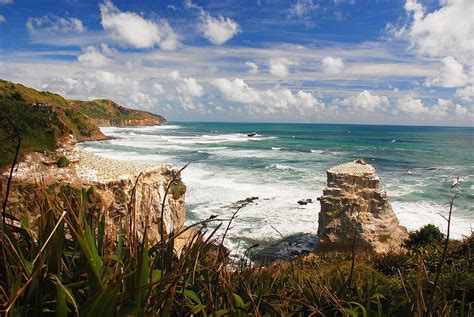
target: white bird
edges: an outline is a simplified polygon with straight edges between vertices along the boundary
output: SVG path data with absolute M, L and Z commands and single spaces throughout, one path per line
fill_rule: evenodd
M 398 140 L 394 139 L 390 142 L 393 143 L 394 143 Z
M 407 171 L 408 174 L 412 174 L 412 171 L 410 170 Z
M 459 177 L 457 177 L 454 181 L 452 185 L 451 184 L 451 188 L 452 190 L 455 186 L 459 185 Z

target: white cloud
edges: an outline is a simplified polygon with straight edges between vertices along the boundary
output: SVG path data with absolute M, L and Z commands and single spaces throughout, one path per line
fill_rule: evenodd
M 185 0 L 185 7 L 199 11 L 200 16 L 200 20 L 198 24 L 198 29 L 206 39 L 215 45 L 222 45 L 233 37 L 237 34 L 241 32 L 241 28 L 239 24 L 231 18 L 220 15 L 216 17 L 212 16 L 209 12 L 205 11 L 202 7 L 198 5 L 193 3 L 192 0 Z
M 410 26 L 409 24 L 402 33 L 407 36 L 414 49 L 424 56 L 441 57 L 452 56 L 464 63 L 472 63 L 472 56 L 474 56 L 474 2 L 471 0 L 447 0 L 441 1 L 443 6 L 439 9 L 431 13 L 425 14 L 422 5 L 415 0 L 407 0 L 405 6 L 406 9 L 409 13 L 413 13 L 413 20 Z
M 296 62 L 287 58 L 275 58 L 268 61 L 269 68 L 269 72 L 273 75 L 279 77 L 284 77 L 288 76 L 289 72 L 289 66 L 298 64 Z
M 165 93 L 165 91 L 162 85 L 157 83 L 156 82 L 153 86 L 153 90 L 154 94 L 159 95 L 161 95 Z
M 13 0 L 0 0 L 0 4 L 12 4 L 13 2 Z
M 416 99 L 410 96 L 406 96 L 406 97 L 399 98 L 397 102 L 396 109 L 400 111 L 405 113 L 414 115 L 421 114 L 428 112 L 428 108 L 424 106 L 424 105 L 421 100 L 422 99 Z
M 4 16 L 2 15 L 0 15 L 0 23 L 4 22 L 6 20 Z
M 386 96 L 382 96 L 372 95 L 369 91 L 365 90 L 356 95 L 346 98 L 337 103 L 342 105 L 347 106 L 354 110 L 361 110 L 373 112 L 374 111 L 384 109 L 388 105 L 389 101 Z
M 247 71 L 251 74 L 257 74 L 258 72 L 258 66 L 257 64 L 253 62 L 248 61 L 244 63 L 246 64 L 245 65 L 249 67 L 249 71 Z
M 322 61 L 322 68 L 324 73 L 331 74 L 337 74 L 343 71 L 344 65 L 344 64 L 341 58 L 334 58 L 330 56 L 326 56 Z
M 436 117 L 443 117 L 447 116 L 449 112 L 453 107 L 452 101 L 439 98 L 437 102 L 437 104 L 433 105 L 430 109 L 430 114 Z
M 457 61 L 453 56 L 449 56 L 442 59 L 443 64 L 437 76 L 427 81 L 427 86 L 436 86 L 449 88 L 456 87 L 461 87 L 465 85 L 468 81 L 468 75 L 464 72 L 464 68 L 462 64 Z
M 454 109 L 455 109 L 455 113 L 459 116 L 465 118 L 467 117 L 474 118 L 474 109 L 472 106 L 471 108 L 460 106 L 462 105 L 457 104 Z
M 188 96 L 195 97 L 200 97 L 204 95 L 203 87 L 199 84 L 195 78 L 184 78 L 182 79 L 182 83 L 181 85 L 177 87 L 178 91 Z
M 314 4 L 312 0 L 298 0 L 290 7 L 289 12 L 290 16 L 294 16 L 300 18 L 304 17 L 308 15 L 313 11 L 317 9 L 319 6 Z
M 34 34 L 42 32 L 49 33 L 70 33 L 68 32 L 80 33 L 85 31 L 85 28 L 81 20 L 74 18 L 68 18 L 60 17 L 53 15 L 45 15 L 38 18 L 29 17 L 26 23 L 26 26 L 30 34 Z
M 149 48 L 157 46 L 166 50 L 175 50 L 180 44 L 178 37 L 166 20 L 162 20 L 157 23 L 153 21 L 144 18 L 138 14 L 133 12 L 121 12 L 110 0 L 106 0 L 104 3 L 100 4 L 101 18 L 101 24 L 111 38 L 115 41 L 122 45 L 137 48 Z
M 241 31 L 241 29 L 238 23 L 228 17 L 226 18 L 222 16 L 214 17 L 209 14 L 209 13 L 205 12 L 201 14 L 201 20 L 199 24 L 199 29 L 205 38 L 215 45 L 222 45 L 233 37 Z
M 204 94 L 204 90 L 202 86 L 198 82 L 195 78 L 189 77 L 190 78 L 182 77 L 178 71 L 172 71 L 169 75 L 169 77 L 176 81 L 175 89 L 178 95 L 174 96 L 170 96 L 170 98 L 178 100 L 185 109 L 194 109 L 196 108 L 194 104 L 193 99 L 194 98 L 202 97 Z
M 252 106 L 261 106 L 265 108 L 272 109 L 276 108 L 282 111 L 292 108 L 300 112 L 306 109 L 323 108 L 324 104 L 313 96 L 312 94 L 301 90 L 294 94 L 291 90 L 284 88 L 271 89 L 263 90 L 259 90 L 250 86 L 243 80 L 238 78 L 231 80 L 223 78 L 212 80 L 212 83 L 227 100 Z
M 474 101 L 474 87 L 473 85 L 462 88 L 458 89 L 457 88 L 455 95 L 463 100 L 468 102 L 473 101 Z
M 108 57 L 115 53 L 115 51 L 107 45 L 102 43 L 99 47 L 89 46 L 84 50 L 82 54 L 78 56 L 77 60 L 83 65 L 89 67 L 101 67 L 106 66 L 111 64 L 112 60 Z

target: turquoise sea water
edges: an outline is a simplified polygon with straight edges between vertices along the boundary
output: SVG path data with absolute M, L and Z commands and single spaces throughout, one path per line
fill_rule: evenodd
M 402 224 L 413 230 L 431 221 L 445 230 L 445 221 L 440 214 L 446 214 L 451 184 L 456 177 L 460 176 L 460 198 L 455 202 L 453 230 L 455 238 L 470 233 L 474 220 L 474 128 L 304 124 L 225 123 L 201 123 L 178 122 L 159 127 L 104 128 L 102 132 L 116 139 L 105 141 L 84 143 L 82 147 L 104 156 L 123 160 L 154 162 L 171 162 L 178 166 L 192 162 L 182 175 L 188 188 L 186 196 L 188 222 L 190 223 L 216 215 L 227 217 L 234 211 L 227 206 L 238 200 L 253 196 L 260 198 L 241 211 L 230 234 L 229 246 L 243 246 L 256 242 L 276 240 L 280 237 L 277 230 L 285 236 L 298 233 L 316 233 L 319 204 L 316 200 L 321 194 L 326 181 L 326 170 L 331 166 L 360 158 L 376 167 L 394 209 Z M 297 205 L 297 200 L 311 198 L 315 203 L 304 206 Z M 257 136 L 247 137 L 249 132 L 255 132 Z

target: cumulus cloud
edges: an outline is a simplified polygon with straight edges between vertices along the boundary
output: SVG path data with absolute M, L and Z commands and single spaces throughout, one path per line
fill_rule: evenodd
M 0 15 L 0 23 L 4 22 L 6 20 L 4 16 L 2 15 Z
M 79 55 L 77 59 L 79 62 L 81 64 L 88 67 L 101 67 L 106 66 L 111 64 L 112 60 L 109 56 L 113 55 L 115 52 L 115 50 L 111 48 L 106 44 L 102 43 L 99 47 L 93 46 L 89 46 L 84 50 L 82 54 Z
M 368 90 L 364 90 L 357 95 L 348 97 L 344 99 L 337 103 L 341 105 L 350 107 L 352 109 L 356 110 L 360 110 L 372 112 L 378 110 L 384 109 L 389 103 L 387 96 L 382 96 L 372 95 Z
M 185 109 L 194 109 L 195 107 L 193 100 L 195 98 L 202 97 L 204 94 L 204 90 L 202 86 L 198 82 L 195 78 L 189 77 L 182 77 L 178 71 L 172 71 L 169 75 L 170 78 L 177 82 L 175 89 L 178 95 L 171 97 L 178 100 Z
M 269 67 L 269 73 L 273 75 L 279 77 L 284 77 L 288 76 L 289 72 L 289 66 L 298 64 L 294 61 L 286 58 L 277 58 L 273 59 L 270 59 L 268 63 Z
M 199 11 L 200 19 L 198 26 L 199 31 L 202 33 L 203 37 L 207 39 L 210 42 L 215 45 L 221 45 L 228 41 L 236 35 L 241 32 L 241 28 L 239 24 L 231 18 L 220 15 L 216 17 L 212 16 L 209 12 L 205 11 L 201 6 L 195 4 L 190 0 L 186 0 L 185 3 L 186 7 Z
M 199 25 L 199 29 L 202 33 L 205 38 L 209 40 L 212 44 L 217 45 L 222 45 L 233 37 L 240 32 L 240 27 L 238 23 L 228 17 L 226 18 L 222 16 L 214 17 L 208 14 L 204 14 L 206 15 L 201 16 L 201 21 Z
M 397 37 L 404 38 L 408 40 L 412 49 L 421 56 L 440 58 L 442 59 L 442 64 L 438 76 L 427 80 L 426 84 L 430 86 L 451 87 L 459 87 L 464 86 L 470 82 L 474 81 L 473 71 L 474 67 L 474 2 L 471 0 L 446 0 L 440 1 L 441 7 L 435 11 L 427 13 L 423 5 L 416 0 L 406 0 L 405 9 L 410 16 L 409 22 L 398 28 L 389 25 L 389 30 Z M 471 68 L 471 73 L 464 73 Z
M 441 1 L 443 6 L 439 9 L 433 12 L 425 14 L 423 6 L 415 0 L 406 0 L 405 8 L 408 12 L 413 14 L 413 19 L 412 23 L 404 28 L 401 34 L 407 36 L 410 41 L 413 48 L 423 55 L 437 57 L 454 56 L 459 60 L 464 62 L 471 61 L 474 51 L 474 12 L 474 3 L 470 0 L 447 0 Z
M 428 112 L 428 108 L 424 105 L 421 99 L 416 99 L 410 96 L 406 96 L 406 97 L 399 98 L 396 105 L 396 109 L 401 112 L 414 115 L 421 114 Z
M 310 93 L 301 90 L 294 94 L 290 89 L 283 88 L 260 90 L 250 86 L 243 80 L 238 78 L 231 80 L 223 78 L 212 80 L 212 83 L 222 95 L 226 99 L 230 101 L 253 106 L 261 106 L 270 109 L 289 110 L 290 107 L 301 112 L 306 109 L 315 109 L 324 107 L 323 103 L 317 99 Z
M 244 63 L 246 64 L 245 65 L 249 67 L 249 71 L 247 71 L 251 74 L 254 74 L 258 73 L 258 66 L 257 64 L 253 62 L 248 61 Z
M 449 88 L 456 87 L 461 87 L 465 85 L 468 81 L 468 75 L 465 73 L 463 65 L 457 61 L 455 57 L 449 56 L 442 59 L 443 64 L 437 76 L 427 81 L 427 86 L 437 86 Z
M 121 45 L 136 48 L 149 48 L 157 46 L 166 50 L 175 50 L 180 44 L 179 40 L 177 35 L 166 20 L 155 22 L 144 18 L 139 14 L 132 12 L 121 12 L 110 0 L 106 0 L 104 3 L 100 4 L 101 18 L 101 24 L 109 36 L 115 41 Z
M 296 17 L 301 18 L 308 16 L 311 12 L 316 10 L 319 6 L 314 4 L 312 0 L 298 0 L 290 7 L 289 11 L 289 15 L 292 16 Z
M 322 61 L 322 69 L 324 73 L 331 74 L 337 74 L 343 71 L 344 65 L 344 64 L 341 58 L 334 58 L 330 56 L 326 56 Z
M 474 87 L 473 85 L 462 88 L 458 89 L 457 88 L 455 95 L 461 99 L 468 102 L 474 101 Z
M 26 23 L 27 30 L 32 34 L 43 32 L 48 33 L 68 33 L 72 32 L 77 33 L 85 32 L 85 28 L 81 20 L 74 18 L 66 18 L 53 15 L 44 15 L 44 16 L 37 18 L 30 17 Z

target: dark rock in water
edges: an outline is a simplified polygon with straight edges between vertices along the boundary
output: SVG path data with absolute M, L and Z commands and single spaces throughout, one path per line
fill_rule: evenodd
M 243 199 L 231 204 L 231 205 L 225 207 L 230 208 L 237 209 L 242 207 L 248 204 L 253 203 L 260 198 L 258 197 L 248 197 L 244 199 Z
M 312 203 L 313 203 L 312 199 L 301 199 L 303 200 L 299 200 L 297 203 L 300 205 L 306 205 Z
M 261 265 L 268 265 L 278 260 L 287 260 L 313 252 L 319 239 L 315 234 L 303 233 L 290 236 L 276 242 L 260 249 L 256 251 L 256 254 L 249 259 L 255 263 Z
M 248 133 L 247 136 L 249 137 L 253 137 L 257 135 L 256 132 L 251 132 L 253 133 Z

